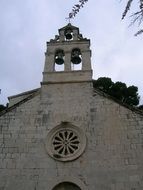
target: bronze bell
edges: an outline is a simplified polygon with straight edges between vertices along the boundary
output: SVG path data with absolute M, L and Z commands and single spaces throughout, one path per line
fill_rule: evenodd
M 81 62 L 80 54 L 80 50 L 76 49 L 75 50 L 74 49 L 72 53 L 71 62 L 74 64 L 80 64 Z
M 67 40 L 71 40 L 73 38 L 72 33 L 73 32 L 69 29 L 65 31 L 65 36 Z
M 63 52 L 58 52 L 55 57 L 55 63 L 59 65 L 62 65 L 64 62 L 63 55 L 64 57 Z

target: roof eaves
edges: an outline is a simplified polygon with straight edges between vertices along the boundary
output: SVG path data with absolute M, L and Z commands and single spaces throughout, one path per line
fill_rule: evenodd
M 134 112 L 139 114 L 143 116 L 143 111 L 139 110 L 138 108 L 134 107 L 122 102 L 114 97 L 109 95 L 101 90 L 96 88 L 96 90 L 94 87 L 94 92 L 98 93 L 98 94 L 107 98 L 114 101 L 115 102 L 121 105 L 122 106 L 127 108 Z
M 36 89 L 31 90 L 18 94 L 11 96 L 8 97 L 8 99 L 10 99 L 14 98 L 25 95 L 32 94 L 38 91 L 40 88 L 36 88 Z
M 29 96 L 22 100 L 12 106 L 7 108 L 4 110 L 0 112 L 0 116 L 4 115 L 5 114 L 19 106 L 24 103 L 33 98 L 37 95 L 39 94 L 40 90 L 38 90 L 33 93 L 29 95 Z

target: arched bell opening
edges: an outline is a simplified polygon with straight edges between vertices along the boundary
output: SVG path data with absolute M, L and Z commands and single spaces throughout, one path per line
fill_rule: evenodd
M 79 48 L 76 48 L 72 50 L 71 57 L 71 70 L 82 70 L 82 57 L 81 52 Z
M 52 190 L 81 190 L 76 184 L 69 182 L 63 182 L 55 186 Z
M 70 41 L 73 40 L 73 30 L 72 32 L 71 28 L 67 28 L 64 33 L 65 35 L 65 39 L 66 41 Z
M 55 66 L 54 70 L 57 71 L 64 71 L 64 66 L 65 58 L 64 51 L 62 50 L 57 50 L 55 54 Z

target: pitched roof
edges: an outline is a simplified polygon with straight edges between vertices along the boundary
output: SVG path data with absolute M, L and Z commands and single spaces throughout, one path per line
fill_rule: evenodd
M 8 97 L 11 98 L 12 98 L 20 96 L 30 94 L 25 98 L 12 106 L 7 108 L 4 110 L 0 112 L 0 116 L 1 116 L 17 107 L 18 106 L 24 103 L 33 98 L 38 94 L 39 94 L 40 90 L 40 88 L 39 88 L 29 91 L 19 94 L 18 94 L 14 96 Z M 142 111 L 137 108 L 124 103 L 114 97 L 111 96 L 104 92 L 100 89 L 94 88 L 93 93 L 93 97 L 95 94 L 96 93 L 113 101 L 126 108 L 134 112 L 143 116 L 143 111 Z
M 24 103 L 33 98 L 37 95 L 39 94 L 40 88 L 39 88 L 29 91 L 23 93 L 13 96 L 12 96 L 8 98 L 17 97 L 23 94 L 28 94 L 28 92 L 30 92 L 30 94 L 25 98 L 13 105 L 7 108 L 0 112 L 0 116 L 1 116 L 10 111 L 14 109 Z
M 15 98 L 25 95 L 28 95 L 33 94 L 33 93 L 38 91 L 40 89 L 38 88 L 28 91 L 18 94 L 11 96 L 8 97 L 9 100 Z
M 71 25 L 71 23 L 68 23 L 67 25 L 59 29 L 59 31 L 64 30 L 70 28 L 71 29 L 75 29 L 79 31 L 79 28 L 75 26 Z
M 111 100 L 124 107 L 132 111 L 141 115 L 143 115 L 143 111 L 139 109 L 138 108 L 127 104 L 122 102 L 116 98 L 112 96 L 111 96 L 104 92 L 100 89 L 96 88 L 94 88 L 94 92 L 98 94 Z

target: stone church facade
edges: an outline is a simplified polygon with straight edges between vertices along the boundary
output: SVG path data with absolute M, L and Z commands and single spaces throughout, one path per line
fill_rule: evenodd
M 76 26 L 68 25 L 60 29 L 58 35 L 47 43 L 47 50 L 45 54 L 45 65 L 43 75 L 43 79 L 41 83 L 41 87 L 24 93 L 9 97 L 9 108 L 0 113 L 0 190 L 143 190 L 143 114 L 134 109 L 131 109 L 117 102 L 110 97 L 93 88 L 92 79 L 91 58 L 90 41 L 82 36 Z

